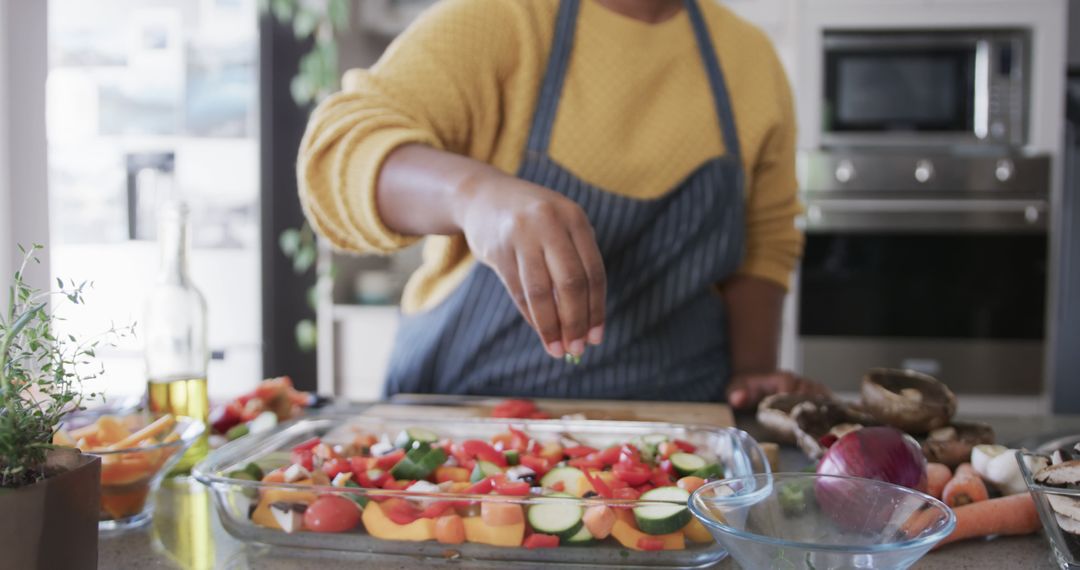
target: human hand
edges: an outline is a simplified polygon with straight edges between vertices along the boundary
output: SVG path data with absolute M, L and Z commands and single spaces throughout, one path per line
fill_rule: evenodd
M 830 390 L 820 383 L 799 376 L 789 371 L 778 371 L 769 373 L 758 373 L 738 374 L 733 376 L 727 390 L 727 396 L 729 404 L 736 409 L 749 409 L 755 407 L 761 399 L 769 395 L 779 393 L 791 393 L 807 395 L 831 395 Z
M 580 358 L 587 344 L 597 345 L 602 341 L 605 311 L 606 274 L 591 224 L 577 203 L 554 191 L 499 172 L 490 171 L 463 182 L 454 215 L 474 256 L 495 271 L 506 287 L 518 309 L 531 327 L 536 330 L 546 350 L 552 357 L 562 358 L 568 353 Z

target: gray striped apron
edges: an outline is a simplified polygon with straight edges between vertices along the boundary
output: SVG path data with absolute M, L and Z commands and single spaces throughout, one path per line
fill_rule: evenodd
M 605 265 L 609 284 L 604 343 L 588 349 L 578 366 L 549 357 L 537 336 L 520 315 L 496 273 L 479 262 L 444 302 L 419 314 L 403 316 L 388 372 L 387 393 L 408 392 L 542 397 L 722 401 L 730 368 L 725 309 L 712 285 L 732 275 L 741 262 L 744 245 L 743 173 L 733 113 L 717 56 L 696 0 L 685 1 L 712 92 L 727 154 L 705 162 L 669 193 L 658 199 L 644 200 L 621 196 L 588 184 L 554 161 L 547 153 L 573 42 L 580 0 L 561 0 L 554 38 L 518 177 L 563 194 L 578 203 L 591 221 Z

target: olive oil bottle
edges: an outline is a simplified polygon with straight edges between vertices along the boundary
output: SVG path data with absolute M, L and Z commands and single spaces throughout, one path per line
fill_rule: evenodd
M 204 297 L 191 281 L 188 270 L 188 255 L 190 244 L 189 210 L 184 202 L 170 201 L 160 211 L 158 221 L 158 237 L 161 259 L 159 274 L 147 300 L 143 328 L 145 362 L 148 381 L 148 408 L 156 415 L 170 413 L 207 422 L 209 413 L 207 382 L 207 368 L 209 356 L 207 341 L 207 309 Z M 171 474 L 185 474 L 208 453 L 208 438 L 205 434 L 192 446 Z

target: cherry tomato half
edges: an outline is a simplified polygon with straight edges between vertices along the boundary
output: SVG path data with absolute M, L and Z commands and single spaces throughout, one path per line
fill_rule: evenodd
M 523 546 L 528 549 L 545 548 L 554 548 L 559 546 L 559 540 L 558 536 L 546 534 L 534 533 L 524 539 Z
M 355 503 L 345 498 L 333 495 L 324 495 L 315 500 L 305 511 L 303 519 L 305 527 L 311 531 L 331 533 L 347 531 L 355 527 L 360 522 L 360 511 Z

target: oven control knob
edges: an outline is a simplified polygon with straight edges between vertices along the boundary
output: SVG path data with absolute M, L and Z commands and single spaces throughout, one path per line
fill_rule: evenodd
M 853 164 L 850 160 L 844 159 L 838 162 L 835 171 L 835 177 L 838 182 L 845 184 L 854 179 L 856 172 Z
M 934 167 L 931 161 L 925 159 L 917 161 L 914 173 L 915 179 L 920 183 L 927 183 L 934 175 Z
M 999 182 L 1005 183 L 1012 179 L 1015 170 L 1014 163 L 1009 159 L 1000 159 L 997 163 L 995 170 L 995 176 Z

